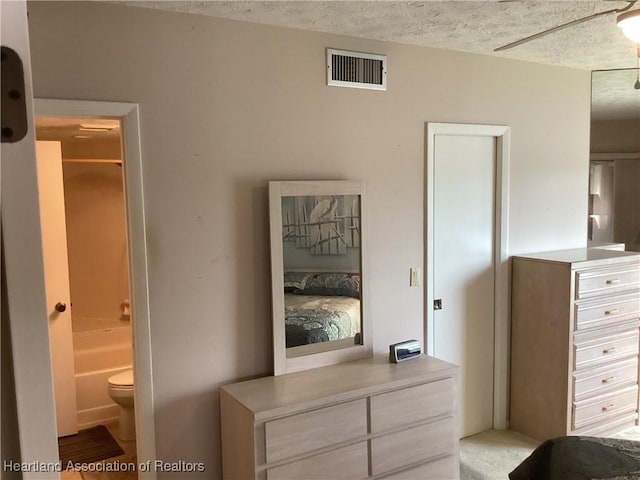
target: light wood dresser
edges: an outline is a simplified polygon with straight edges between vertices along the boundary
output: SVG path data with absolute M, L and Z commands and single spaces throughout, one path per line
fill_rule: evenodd
M 459 430 L 458 367 L 434 358 L 424 356 L 399 364 L 390 364 L 386 358 L 368 359 L 274 377 L 266 377 L 221 387 L 221 404 L 223 473 L 224 479 L 357 479 L 374 478 L 397 479 L 459 479 L 458 434 Z
M 566 435 L 607 435 L 636 424 L 638 417 L 638 366 L 640 307 L 640 254 L 599 249 L 577 249 L 513 257 L 512 274 L 511 404 L 510 425 L 512 429 L 539 440 Z

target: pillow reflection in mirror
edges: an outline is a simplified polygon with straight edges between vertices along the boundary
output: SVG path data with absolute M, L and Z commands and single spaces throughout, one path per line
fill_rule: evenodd
M 320 273 L 309 276 L 306 280 L 305 287 L 294 290 L 293 293 L 300 295 L 346 296 L 360 299 L 360 277 L 358 274 L 338 273 Z
M 308 272 L 295 272 L 287 271 L 284 275 L 284 285 L 285 291 L 292 291 L 295 289 L 303 290 L 305 288 L 307 280 L 312 274 Z

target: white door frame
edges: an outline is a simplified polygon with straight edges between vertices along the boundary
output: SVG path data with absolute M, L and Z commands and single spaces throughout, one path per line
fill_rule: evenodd
M 117 118 L 122 120 L 123 168 L 128 234 L 129 267 L 132 313 L 134 368 L 134 390 L 137 456 L 139 463 L 150 461 L 152 465 L 156 459 L 154 409 L 152 375 L 147 254 L 144 207 L 141 148 L 140 143 L 138 105 L 133 103 L 40 99 L 34 99 L 35 115 L 62 117 L 87 118 Z M 152 468 L 150 472 L 138 472 L 139 478 L 151 480 L 157 478 Z
M 57 462 L 58 457 L 53 388 L 50 365 L 48 322 L 46 310 L 36 166 L 35 137 L 33 126 L 33 100 L 26 1 L 0 2 L 0 37 L 2 45 L 12 48 L 21 57 L 24 73 L 24 96 L 28 119 L 27 135 L 15 143 L 1 143 L 1 215 L 6 283 L 2 285 L 6 298 L 12 350 L 14 392 L 2 392 L 2 398 L 15 396 L 18 432 L 10 432 L 8 451 L 21 457 L 9 459 L 25 463 L 38 462 L 45 464 Z M 59 478 L 56 472 L 28 472 L 21 473 L 23 480 Z M 2 425 L 14 423 L 3 419 Z M 3 361 L 8 353 L 3 352 Z M 19 442 L 18 449 L 13 442 Z
M 425 241 L 425 330 L 424 335 L 427 345 L 427 354 L 434 355 L 434 313 L 433 309 L 434 293 L 434 197 L 435 139 L 436 135 L 464 136 L 490 136 L 496 139 L 495 223 L 495 247 L 494 251 L 495 281 L 494 376 L 494 392 L 493 425 L 494 429 L 505 429 L 508 425 L 509 328 L 510 289 L 508 255 L 509 157 L 510 145 L 510 130 L 508 126 L 442 123 L 426 122 L 426 213 L 425 226 L 426 230 Z

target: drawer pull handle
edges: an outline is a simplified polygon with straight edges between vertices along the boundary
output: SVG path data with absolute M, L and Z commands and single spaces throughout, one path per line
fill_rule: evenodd
M 609 347 L 611 348 L 603 349 L 602 353 L 604 354 L 608 354 L 613 353 L 617 350 L 616 349 L 615 347 Z
M 613 376 L 609 376 L 611 377 L 604 378 L 602 379 L 602 383 L 605 384 L 610 383 L 615 380 L 615 377 Z
M 610 279 L 606 280 L 606 284 L 608 285 L 611 285 L 620 283 L 620 279 L 616 279 L 618 278 L 614 279 Z
M 602 407 L 602 411 L 605 412 L 610 410 L 614 408 L 615 405 L 614 404 L 610 404 Z
M 611 315 L 619 313 L 619 309 L 613 309 L 611 310 L 607 310 L 603 313 L 606 315 Z

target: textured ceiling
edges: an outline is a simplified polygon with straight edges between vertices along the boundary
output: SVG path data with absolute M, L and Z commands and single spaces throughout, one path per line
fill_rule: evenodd
M 224 1 L 211 0 L 207 1 L 124 1 L 127 5 L 228 18 L 232 19 L 409 44 L 456 50 L 589 70 L 636 68 L 636 46 L 624 36 L 616 24 L 616 13 L 611 13 L 502 52 L 494 52 L 495 48 L 533 34 L 598 12 L 625 7 L 630 2 L 613 0 L 551 1 L 528 0 L 492 1 L 424 1 L 402 2 L 381 0 L 373 1 Z M 609 75 L 606 83 L 598 91 L 601 99 L 596 101 L 596 115 L 600 115 L 600 108 L 607 105 L 607 100 L 616 100 L 627 116 L 638 111 L 637 94 L 633 106 L 629 103 L 635 78 L 628 84 L 628 74 Z M 610 107 L 606 115 L 615 115 Z M 632 8 L 640 9 L 640 2 Z M 614 97 L 622 92 L 622 98 Z
M 124 2 L 131 5 L 227 18 L 253 22 L 411 44 L 479 53 L 579 68 L 590 70 L 635 67 L 636 57 L 634 44 L 624 37 L 616 25 L 616 14 L 609 14 L 507 51 L 493 53 L 496 47 L 555 26 L 602 11 L 625 7 L 629 2 L 612 0 L 552 1 L 527 0 L 515 1 L 428 1 L 401 2 L 380 0 L 375 1 L 158 1 Z
M 635 69 L 600 71 L 593 72 L 592 77 L 592 116 L 594 120 L 610 120 L 633 119 L 640 119 L 640 90 L 633 88 L 637 79 L 638 71 Z

